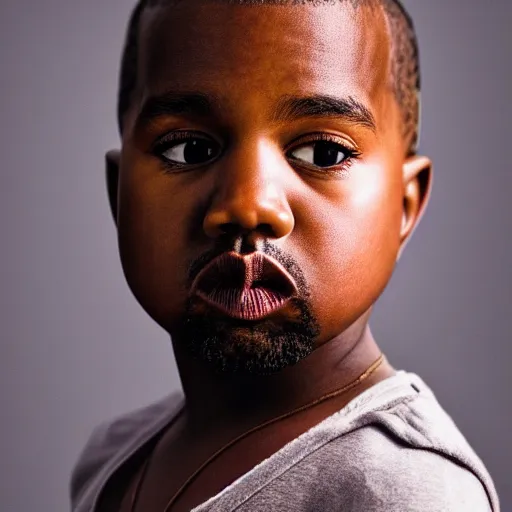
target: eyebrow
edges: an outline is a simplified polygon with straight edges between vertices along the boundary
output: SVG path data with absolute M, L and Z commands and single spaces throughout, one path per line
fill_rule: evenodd
M 159 117 L 183 115 L 193 115 L 201 117 L 206 117 L 212 115 L 214 109 L 212 100 L 207 95 L 197 92 L 182 93 L 172 92 L 168 92 L 162 95 L 151 97 L 145 101 L 137 117 L 136 126 L 146 126 Z
M 352 123 L 358 124 L 376 131 L 376 125 L 374 117 L 369 109 L 363 104 L 352 97 L 343 98 L 326 95 L 312 95 L 310 96 L 286 96 L 280 99 L 272 114 L 271 119 L 274 123 L 308 118 L 321 117 L 340 118 Z M 199 92 L 175 92 L 171 91 L 159 96 L 151 97 L 145 101 L 137 117 L 136 126 L 141 127 L 146 126 L 159 117 L 189 115 L 200 117 L 208 117 L 213 115 L 215 111 L 220 109 L 217 99 Z
M 343 98 L 326 95 L 313 95 L 305 97 L 297 97 L 291 96 L 281 99 L 274 114 L 274 121 L 281 121 L 292 120 L 311 117 L 324 117 L 341 118 L 353 123 L 362 125 L 376 132 L 376 125 L 374 117 L 370 110 L 360 102 L 351 97 Z

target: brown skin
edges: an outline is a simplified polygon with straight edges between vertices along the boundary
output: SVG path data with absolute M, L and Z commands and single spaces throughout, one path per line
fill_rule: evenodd
M 252 427 L 313 400 L 355 379 L 380 355 L 367 325 L 371 308 L 388 283 L 400 253 L 421 216 L 429 197 L 431 164 L 427 157 L 406 157 L 399 109 L 388 80 L 390 46 L 383 14 L 362 7 L 356 11 L 350 5 L 249 7 L 188 1 L 176 7 L 161 7 L 144 14 L 140 55 L 140 89 L 125 120 L 121 152 L 108 152 L 107 176 L 113 212 L 118 227 L 121 258 L 126 278 L 134 294 L 149 315 L 171 335 L 187 403 L 185 414 L 167 431 L 153 454 L 136 510 L 161 511 L 175 491 L 212 453 L 238 435 Z M 266 239 L 293 257 L 302 269 L 310 289 L 313 311 L 320 328 L 313 354 L 272 376 L 237 376 L 220 374 L 188 354 L 178 329 L 188 296 L 187 272 L 191 262 L 212 248 L 227 222 L 254 244 Z M 373 376 L 351 392 L 275 424 L 239 442 L 206 468 L 178 499 L 172 510 L 187 510 L 209 498 L 253 466 L 343 406 L 363 390 L 394 373 L 387 361 Z M 271 117 L 280 98 L 286 95 L 309 96 L 317 94 L 356 99 L 374 115 L 375 130 L 342 117 L 322 116 L 277 122 Z M 158 138 L 177 129 L 202 133 L 228 149 L 211 163 L 183 172 L 170 172 L 150 148 Z M 159 117 L 145 127 L 136 122 L 143 101 L 170 91 L 198 91 L 215 99 L 216 111 L 206 116 L 184 114 Z M 361 154 L 338 173 L 314 168 L 289 160 L 289 150 L 313 142 L 316 133 L 328 133 Z M 106 508 L 115 511 L 128 483 L 117 484 L 117 494 L 105 492 Z

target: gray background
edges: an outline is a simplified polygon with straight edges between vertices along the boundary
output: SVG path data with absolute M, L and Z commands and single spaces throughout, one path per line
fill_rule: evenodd
M 179 386 L 169 339 L 146 315 L 132 297 L 122 275 L 103 179 L 103 151 L 119 145 L 114 117 L 118 62 L 131 0 L 2 0 L 0 4 L 0 83 L 1 87 L 0 188 L 0 363 L 1 437 L 0 509 L 4 512 L 55 512 L 68 510 L 67 487 L 70 469 L 94 424 L 163 396 Z M 512 189 L 510 121 L 512 1 L 410 0 L 405 2 L 415 20 L 421 47 L 423 75 L 423 114 L 421 148 L 436 164 L 435 188 L 429 210 L 398 266 L 391 283 L 377 307 L 373 323 L 374 333 L 393 363 L 418 373 L 429 383 L 487 465 L 497 483 L 504 511 L 512 509 L 510 424 L 511 411 L 512 215 L 509 202 Z

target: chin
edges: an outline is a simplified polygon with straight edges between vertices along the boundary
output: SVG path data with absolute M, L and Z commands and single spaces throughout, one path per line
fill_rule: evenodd
M 278 321 L 275 317 L 255 322 L 195 313 L 191 303 L 179 329 L 183 346 L 190 354 L 208 364 L 215 371 L 221 373 L 267 375 L 276 373 L 287 367 L 295 364 L 309 355 L 315 349 L 315 341 L 320 331 L 317 321 L 311 313 L 310 307 L 305 303 L 296 304 L 300 313 L 297 318 Z

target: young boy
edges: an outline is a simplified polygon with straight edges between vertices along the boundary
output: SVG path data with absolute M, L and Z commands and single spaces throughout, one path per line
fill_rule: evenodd
M 118 114 L 123 149 L 107 154 L 107 179 L 124 272 L 134 295 L 151 317 L 171 335 L 184 392 L 97 428 L 79 459 L 70 484 L 74 512 L 267 511 L 429 511 L 499 511 L 498 499 L 488 472 L 422 380 L 416 375 L 391 368 L 367 327 L 372 306 L 387 285 L 399 256 L 426 207 L 431 183 L 431 161 L 416 153 L 419 101 L 419 74 L 416 42 L 411 20 L 395 0 L 281 1 L 147 0 L 135 7 L 122 64 Z

